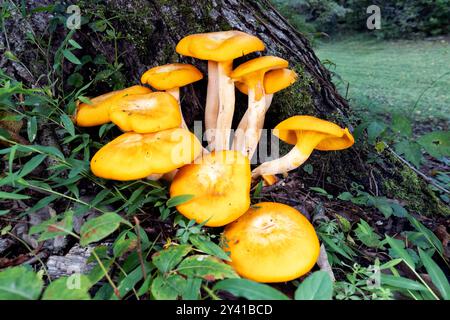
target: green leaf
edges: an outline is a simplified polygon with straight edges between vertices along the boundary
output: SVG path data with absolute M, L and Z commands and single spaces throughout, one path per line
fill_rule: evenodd
M 18 175 L 18 177 L 22 178 L 29 174 L 30 173 L 42 163 L 42 162 L 46 157 L 46 155 L 38 154 L 40 155 L 37 155 L 31 159 L 23 166 Z
M 38 299 L 42 290 L 44 283 L 42 279 L 28 267 L 23 266 L 19 266 L 6 269 L 0 272 L 0 300 L 34 300 Z
M 27 133 L 29 141 L 32 142 L 36 139 L 37 131 L 37 119 L 34 115 L 33 117 L 29 118 L 27 124 Z
M 90 105 L 93 105 L 93 103 L 89 98 L 82 96 L 78 96 L 77 99 L 83 103 Z
M 313 174 L 313 166 L 310 164 L 305 164 L 307 165 L 303 166 L 303 170 L 310 175 Z
M 215 291 L 219 290 L 228 292 L 234 295 L 234 296 L 244 298 L 250 300 L 289 300 L 289 298 L 284 294 L 268 285 L 262 283 L 258 283 L 247 279 L 227 279 L 220 281 L 214 285 L 213 290 Z
M 109 212 L 102 215 L 93 219 L 89 220 L 83 224 L 80 230 L 80 237 L 81 235 L 80 243 L 83 247 L 90 243 L 98 241 L 106 237 L 115 231 L 119 227 L 120 223 L 125 223 L 129 225 L 130 224 L 117 214 L 113 212 Z
M 62 53 L 66 59 L 70 61 L 71 63 L 79 65 L 81 62 L 70 50 L 66 49 L 65 48 L 62 52 Z
M 331 300 L 333 292 L 333 283 L 328 273 L 324 271 L 316 271 L 306 278 L 299 286 L 295 292 L 295 300 Z
M 189 239 L 192 244 L 198 249 L 202 251 L 207 254 L 215 256 L 223 260 L 230 261 L 231 261 L 230 257 L 222 250 L 222 248 L 210 240 L 205 237 L 204 237 L 197 235 L 191 235 Z
M 138 266 L 136 269 L 131 272 L 121 281 L 120 282 L 118 286 L 119 294 L 122 298 L 126 296 L 136 285 L 137 283 L 143 279 L 142 267 Z M 146 272 L 147 272 L 152 269 L 151 268 L 148 263 L 144 264 Z
M 163 277 L 162 275 L 158 275 L 153 281 L 151 285 L 151 292 L 156 300 L 173 300 L 177 299 L 177 297 L 182 295 L 186 280 L 182 277 L 174 274 L 167 277 Z
M 74 125 L 72 121 L 68 115 L 66 114 L 62 114 L 60 118 L 63 126 L 68 132 L 71 136 L 75 136 L 75 130 Z
M 396 152 L 404 156 L 405 159 L 416 167 L 418 168 L 420 165 L 422 161 L 422 154 L 421 150 L 420 145 L 415 142 L 412 142 L 407 140 L 403 140 L 403 141 L 396 143 L 394 147 Z
M 424 135 L 420 137 L 417 141 L 426 151 L 428 153 L 432 156 L 436 158 L 440 158 L 446 156 L 450 156 L 450 131 L 434 131 L 436 132 L 431 132 Z
M 398 276 L 394 276 L 381 273 L 380 276 L 380 280 L 382 285 L 387 285 L 393 287 L 409 290 L 413 290 L 426 291 L 428 290 L 424 285 L 416 281 L 406 278 Z
M 427 253 L 420 248 L 418 248 L 420 257 L 433 283 L 439 291 L 445 300 L 450 300 L 450 285 L 444 273 L 441 269 Z
M 67 82 L 69 85 L 74 87 L 77 88 L 81 87 L 83 84 L 84 77 L 80 74 L 81 73 L 75 72 L 68 77 Z
M 356 230 L 355 228 L 355 233 L 358 239 L 365 245 L 369 247 L 375 248 L 379 247 L 380 243 L 380 237 L 368 223 L 362 219 L 361 219 L 357 226 Z
M 19 194 L 13 193 L 11 193 L 0 191 L 0 199 L 17 200 L 22 200 L 29 199 L 30 197 L 26 195 Z
M 325 244 L 329 247 L 335 252 L 350 260 L 352 260 L 352 259 L 348 253 L 346 252 L 330 238 L 322 234 L 321 233 L 321 238 Z
M 392 117 L 392 124 L 391 128 L 394 133 L 404 135 L 402 136 L 411 137 L 412 135 L 412 127 L 410 119 L 404 115 L 400 113 L 394 113 Z
M 186 281 L 185 286 L 183 290 L 182 296 L 183 300 L 198 300 L 199 298 L 202 281 L 200 278 L 187 278 Z
M 170 271 L 174 268 L 180 263 L 184 256 L 186 256 L 193 248 L 189 245 L 180 245 L 176 246 L 172 246 L 164 250 L 160 251 L 152 255 L 152 261 L 157 268 L 163 273 L 166 273 Z
M 386 240 L 387 242 L 390 246 L 392 250 L 410 266 L 411 266 L 414 270 L 416 266 L 413 259 L 404 247 L 404 242 L 400 240 L 395 239 L 388 236 L 386 236 Z
M 175 207 L 184 203 L 185 203 L 194 198 L 194 195 L 188 194 L 184 195 L 180 195 L 170 198 L 166 203 L 167 207 L 170 208 Z
M 378 137 L 386 130 L 386 125 L 383 123 L 378 121 L 374 121 L 370 123 L 367 128 L 368 138 L 370 143 L 373 144 Z
M 89 280 L 87 276 L 76 273 L 72 275 L 67 277 L 62 277 L 56 280 L 52 281 L 44 292 L 42 299 L 45 300 L 90 300 L 90 296 L 88 291 L 92 285 Z
M 68 41 L 74 48 L 78 49 L 82 49 L 81 45 L 76 42 L 75 40 L 71 39 L 68 40 Z
M 218 258 L 206 255 L 194 255 L 188 257 L 181 262 L 177 269 L 178 272 L 189 277 L 199 277 L 204 279 L 208 281 L 212 281 L 219 280 L 226 278 L 237 278 L 239 277 L 231 266 L 223 262 Z
M 32 235 L 38 233 L 42 233 L 38 239 L 39 242 L 54 238 L 60 236 L 66 235 L 72 232 L 73 224 L 73 211 L 68 211 L 64 216 L 64 217 L 61 221 L 57 221 L 59 216 L 52 217 L 52 218 L 40 224 L 32 226 L 30 229 L 29 234 Z
M 438 251 L 441 256 L 443 256 L 444 249 L 442 243 L 432 231 L 427 228 L 415 218 L 409 215 L 408 214 L 407 218 L 411 224 L 415 227 L 415 229 L 423 234 L 423 235 L 432 246 Z

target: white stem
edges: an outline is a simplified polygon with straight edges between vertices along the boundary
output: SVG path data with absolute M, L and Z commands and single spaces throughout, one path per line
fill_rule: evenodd
M 181 128 L 188 130 L 188 128 L 185 122 L 181 107 L 180 94 L 180 89 L 178 88 L 172 88 L 174 89 L 166 90 L 166 92 L 170 94 L 176 99 L 178 103 L 179 109 L 181 116 Z
M 146 177 L 148 180 L 155 181 L 159 180 L 164 175 L 162 174 L 152 174 Z
M 270 161 L 266 162 L 262 164 L 252 171 L 252 177 L 256 178 L 262 175 L 271 175 L 288 172 L 295 169 L 304 163 L 308 158 L 310 154 L 306 154 L 302 153 L 298 147 L 294 147 L 291 151 L 284 156 L 280 158 Z
M 216 132 L 214 145 L 216 151 L 225 150 L 229 150 L 231 128 L 233 119 L 235 99 L 235 88 L 233 80 L 229 76 L 232 70 L 232 61 L 225 62 L 218 62 L 218 73 L 217 73 L 219 92 L 218 90 L 219 100 L 219 107 L 217 117 Z
M 216 127 L 219 101 L 218 94 L 217 62 L 212 61 L 208 61 L 208 80 L 206 101 L 205 112 L 205 137 L 212 151 L 214 147 L 214 135 Z
M 235 150 L 240 150 L 238 146 L 239 140 L 242 144 L 244 133 L 245 135 L 245 130 L 247 129 L 248 113 L 249 113 L 248 109 L 247 109 L 242 118 L 236 130 L 235 137 L 234 137 L 232 149 Z M 260 121 L 258 124 L 258 129 L 262 129 L 264 125 L 265 115 L 269 108 L 273 99 L 273 94 L 266 94 L 265 97 L 265 104 L 264 117 L 260 117 Z
M 264 117 L 266 109 L 265 94 L 259 99 L 261 100 L 256 100 L 255 92 L 255 88 L 249 88 L 248 93 L 248 109 L 247 126 L 245 130 L 245 134 L 243 146 L 239 150 L 250 159 L 251 159 L 257 147 L 261 133 L 261 128 L 259 128 L 264 122 Z

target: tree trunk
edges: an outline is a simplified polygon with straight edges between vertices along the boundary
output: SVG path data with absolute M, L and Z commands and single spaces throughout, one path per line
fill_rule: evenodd
M 300 75 L 297 83 L 276 95 L 266 119 L 265 128 L 271 128 L 283 119 L 296 114 L 314 115 L 353 129 L 358 122 L 345 99 L 339 94 L 331 81 L 330 74 L 320 62 L 304 35 L 294 29 L 273 7 L 268 0 L 122 0 L 73 2 L 80 6 L 81 16 L 91 23 L 103 17 L 113 25 L 116 33 L 121 32 L 117 44 L 118 61 L 124 65 L 120 70 L 123 76 L 113 75 L 108 82 L 97 82 L 89 88 L 89 95 L 94 96 L 110 90 L 116 82 L 125 79 L 125 85 L 137 84 L 143 72 L 152 66 L 179 61 L 194 64 L 207 74 L 206 62 L 186 57 L 180 57 L 175 51 L 176 42 L 188 34 L 232 29 L 241 30 L 259 37 L 266 45 L 267 50 L 261 54 L 279 56 L 289 61 L 290 65 Z M 311 175 L 300 169 L 293 176 L 300 177 L 295 186 L 306 189 L 310 186 L 319 186 L 334 194 L 349 190 L 353 181 L 364 186 L 365 190 L 376 195 L 383 195 L 401 200 L 412 210 L 422 213 L 450 212 L 422 179 L 387 151 L 380 154 L 378 163 L 367 163 L 368 146 L 362 137 L 354 147 L 344 151 L 334 152 L 315 152 L 309 162 L 314 167 Z M 48 26 L 52 16 L 45 12 L 33 13 L 31 19 L 24 19 L 19 11 L 22 1 L 16 0 L 18 6 L 13 19 L 6 20 L 6 38 L 4 33 L 0 39 L 6 48 L 15 54 L 21 62 L 29 68 L 30 73 L 19 63 L 8 60 L 2 55 L 0 65 L 11 76 L 30 85 L 46 85 L 46 77 L 39 77 L 49 71 L 45 58 L 26 38 L 26 32 L 33 28 L 37 38 L 48 39 L 49 33 Z M 83 24 L 81 29 L 76 32 L 74 38 L 84 48 L 75 51 L 77 56 L 90 55 L 93 59 L 102 53 L 111 64 L 116 60 L 114 41 L 107 38 L 106 32 L 94 32 L 90 24 Z M 192 126 L 194 120 L 202 120 L 206 89 L 206 79 L 182 90 L 182 108 L 188 125 Z M 235 126 L 246 109 L 246 97 L 237 93 Z M 53 51 L 69 31 L 61 26 L 52 33 Z M 80 71 L 86 81 L 94 78 L 99 66 L 93 65 Z M 33 8 L 53 3 L 47 0 L 27 1 L 26 13 L 30 13 Z M 74 65 L 68 63 L 64 65 L 66 77 L 74 71 Z M 235 66 L 244 61 L 259 54 L 251 54 L 235 62 Z M 65 3 L 61 7 L 63 13 L 70 3 Z

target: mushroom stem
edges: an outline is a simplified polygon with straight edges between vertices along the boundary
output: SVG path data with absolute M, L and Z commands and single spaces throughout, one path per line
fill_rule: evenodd
M 215 145 L 215 151 L 229 150 L 230 139 L 230 135 L 234 111 L 235 97 L 235 91 L 234 82 L 229 76 L 232 70 L 232 61 L 226 61 L 224 62 L 218 62 L 217 69 L 218 95 L 219 99 L 215 138 L 214 147 Z
M 261 130 L 260 125 L 264 123 L 264 117 L 266 109 L 265 94 L 264 96 L 263 88 L 249 88 L 248 95 L 248 109 L 247 126 L 244 132 L 244 141 L 243 145 L 239 150 L 250 159 L 251 159 L 257 147 L 261 134 Z M 262 95 L 260 95 L 259 100 L 256 90 L 262 90 Z
M 163 176 L 163 174 L 152 174 L 146 177 L 147 179 L 152 181 L 156 181 L 162 178 Z
M 217 122 L 218 106 L 219 102 L 218 95 L 218 82 L 217 73 L 218 63 L 213 61 L 208 61 L 208 78 L 207 91 L 205 111 L 205 136 L 211 151 L 214 147 L 214 136 L 215 130 Z
M 315 148 L 321 141 L 327 137 L 327 135 L 315 132 L 306 131 L 306 132 L 298 131 L 296 132 L 297 138 L 296 146 L 292 150 L 282 157 L 274 160 L 263 163 L 252 171 L 252 178 L 256 178 L 262 175 L 273 175 L 290 171 L 295 169 L 302 165 L 309 157 Z
M 239 150 L 238 145 L 239 141 L 242 141 L 244 134 L 244 133 L 247 128 L 248 116 L 249 112 L 248 109 L 247 109 L 238 125 L 233 142 L 232 150 Z M 263 129 L 265 117 L 265 115 L 270 106 L 273 99 L 273 94 L 266 94 L 265 97 L 265 105 L 264 116 L 260 118 L 259 117 L 258 129 Z
M 181 107 L 180 94 L 180 90 L 178 87 L 171 89 L 165 91 L 170 94 L 177 100 L 182 121 L 181 126 L 181 128 L 188 130 L 188 128 L 184 119 L 184 118 Z

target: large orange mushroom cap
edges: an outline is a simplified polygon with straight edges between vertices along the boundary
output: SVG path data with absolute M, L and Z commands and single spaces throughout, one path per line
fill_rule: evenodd
M 148 70 L 142 75 L 141 80 L 142 83 L 146 83 L 158 90 L 168 90 L 185 86 L 194 82 L 201 80 L 203 77 L 202 73 L 195 66 L 188 64 L 176 63 L 172 63 L 174 64 L 169 64 L 155 67 Z
M 297 278 L 310 271 L 318 259 L 320 248 L 319 241 L 313 226 L 300 212 L 293 208 L 284 204 L 269 202 L 264 202 L 257 204 L 237 220 L 226 227 L 223 236 L 224 250 L 230 252 L 231 264 L 241 276 L 255 281 L 268 283 L 289 281 Z
M 261 51 L 265 49 L 264 43 L 258 38 L 252 35 L 239 31 L 232 30 L 230 31 L 226 31 L 206 33 L 195 34 L 184 37 L 176 46 L 176 52 L 182 55 L 194 57 L 200 59 L 220 62 L 223 61 L 230 61 L 256 51 Z
M 81 103 L 77 106 L 77 110 L 74 119 L 75 124 L 82 127 L 87 127 L 101 125 L 110 122 L 109 111 L 110 106 L 113 104 L 115 99 L 120 98 L 127 96 L 145 94 L 152 92 L 149 88 L 137 85 L 128 88 L 107 93 L 91 99 L 92 104 Z
M 133 95 L 114 100 L 109 110 L 109 116 L 112 122 L 119 126 L 124 131 L 133 131 L 139 133 L 149 133 L 179 127 L 181 123 L 181 115 L 177 100 L 171 94 L 163 92 L 154 92 L 149 94 L 139 95 Z
M 193 219 L 200 223 L 207 221 L 205 226 L 217 227 L 225 225 L 233 221 L 247 211 L 250 205 L 250 193 L 251 179 L 250 164 L 248 159 L 236 151 L 216 151 L 204 156 L 201 160 L 194 162 L 200 162 L 187 165 L 179 170 L 172 183 L 170 190 L 171 197 L 186 194 L 191 194 L 195 197 L 187 202 L 177 206 L 178 211 L 189 219 Z
M 318 134 L 323 134 L 326 136 L 315 147 L 315 149 L 323 151 L 340 150 L 348 148 L 354 144 L 354 139 L 353 137 L 347 128 L 342 128 L 336 124 L 328 121 L 311 116 L 293 116 L 281 122 L 275 127 L 274 134 L 280 139 L 290 144 L 296 145 L 298 138 L 298 132 L 315 132 Z
M 102 147 L 94 156 L 91 161 L 91 170 L 96 176 L 107 179 L 119 180 L 124 181 L 144 178 L 152 174 L 163 174 L 181 167 L 192 162 L 201 153 L 202 149 L 201 145 L 197 138 L 190 131 L 180 128 L 175 128 L 154 133 L 142 134 L 131 132 L 123 134 Z

